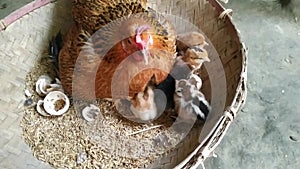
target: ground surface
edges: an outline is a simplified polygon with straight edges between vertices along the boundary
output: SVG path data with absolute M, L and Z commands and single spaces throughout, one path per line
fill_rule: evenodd
M 230 128 L 224 139 L 216 151 L 218 157 L 209 159 L 205 163 L 206 168 L 211 169 L 252 169 L 256 168 L 263 169 L 300 169 L 300 92 L 299 88 L 300 84 L 300 47 L 300 21 L 296 22 L 293 15 L 282 9 L 271 0 L 228 0 L 231 2 L 225 7 L 233 9 L 234 13 L 233 20 L 242 35 L 242 39 L 246 44 L 249 49 L 248 86 L 248 96 L 246 105 Z M 11 126 L 19 120 L 14 115 L 8 116 L 0 113 L 0 168 L 50 168 L 29 155 L 30 153 L 29 148 L 23 143 L 18 142 L 19 138 L 20 130 L 17 126 Z M 31 0 L 21 1 L 14 1 L 0 0 L 0 18 L 2 18 L 15 9 L 29 2 Z
M 234 10 L 234 22 L 242 34 L 242 39 L 246 44 L 249 49 L 248 62 L 248 94 L 247 103 L 245 107 L 231 127 L 221 144 L 216 151 L 219 157 L 212 159 L 206 161 L 206 168 L 233 169 L 252 169 L 256 168 L 265 169 L 300 169 L 300 163 L 300 92 L 299 88 L 300 84 L 300 47 L 300 23 L 295 22 L 294 17 L 289 13 L 281 9 L 271 1 L 264 1 L 254 0 L 250 1 L 238 0 L 233 0 L 226 6 Z

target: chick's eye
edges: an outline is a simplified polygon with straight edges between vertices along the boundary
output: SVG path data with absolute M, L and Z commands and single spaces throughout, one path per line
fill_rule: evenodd
M 175 93 L 177 96 L 182 97 L 183 95 L 182 90 L 176 90 Z
M 182 92 L 182 88 L 178 88 L 180 89 L 176 89 L 177 94 L 178 93 L 181 93 Z

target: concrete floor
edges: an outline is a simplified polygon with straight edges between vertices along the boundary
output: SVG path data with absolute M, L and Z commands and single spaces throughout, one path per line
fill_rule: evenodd
M 216 151 L 218 158 L 211 159 L 206 161 L 206 168 L 213 169 L 217 168 L 222 169 L 252 169 L 256 168 L 263 169 L 300 169 L 300 92 L 299 88 L 300 84 L 300 47 L 300 22 L 295 22 L 294 15 L 285 10 L 283 10 L 271 0 L 267 1 L 253 0 L 232 0 L 226 7 L 234 10 L 234 21 L 241 33 L 242 39 L 249 48 L 248 62 L 248 96 L 246 105 L 233 124 L 221 144 Z
M 7 0 L 0 0 L 0 19 L 4 18 L 6 16 L 15 10 L 25 5 L 26 4 L 27 4 L 32 1 L 34 0 L 13 0 L 15 1 Z
M 246 105 L 230 128 L 227 134 L 221 144 L 216 150 L 217 158 L 208 159 L 205 163 L 206 169 L 234 169 L 247 168 L 252 169 L 256 168 L 263 169 L 300 169 L 300 91 L 298 88 L 300 85 L 299 71 L 300 72 L 300 34 L 300 23 L 295 21 L 294 15 L 276 5 L 273 0 L 232 0 L 225 6 L 234 10 L 233 21 L 241 32 L 242 39 L 246 44 L 249 49 L 248 88 L 248 97 Z M 2 150 L 0 150 L 0 168 L 35 168 L 39 166 L 47 167 L 39 164 L 33 157 L 12 158 L 11 161 L 1 161 L 6 154 L 1 154 Z M 0 0 L 0 18 L 2 18 L 14 10 L 30 1 L 16 1 Z M 12 165 L 2 165 L 6 162 Z M 14 162 L 18 161 L 18 165 Z M 2 141 L 3 132 L 1 138 Z

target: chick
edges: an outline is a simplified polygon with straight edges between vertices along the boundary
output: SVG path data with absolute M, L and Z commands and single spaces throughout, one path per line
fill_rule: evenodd
M 192 83 L 190 84 L 195 86 L 197 90 L 200 90 L 202 86 L 202 81 L 200 77 L 194 74 L 191 74 L 189 78 L 189 82 Z
M 204 120 L 205 120 L 211 109 L 211 108 L 207 100 L 206 100 L 204 95 L 198 90 L 200 82 L 196 82 L 198 81 L 196 80 L 201 78 L 195 78 L 196 74 L 195 76 L 191 77 L 187 80 L 183 79 L 176 81 L 176 88 L 174 96 L 175 106 L 175 110 L 178 114 L 179 119 L 185 122 L 192 122 L 198 118 Z
M 117 110 L 126 118 L 139 122 L 148 122 L 153 120 L 168 109 L 174 109 L 174 101 L 175 83 L 175 79 L 169 74 L 164 81 L 157 85 L 156 86 L 153 77 L 150 82 L 149 82 L 145 91 L 137 93 L 133 98 L 129 100 L 125 99 L 116 99 L 114 102 Z
M 134 96 L 131 100 L 131 104 L 130 109 L 134 116 L 144 121 L 148 121 L 152 120 L 156 118 L 158 114 L 156 104 L 154 98 L 154 92 L 153 87 L 149 86 L 148 85 L 144 92 L 140 92 Z
M 201 33 L 197 32 L 189 32 L 187 33 L 179 34 L 177 37 L 176 46 L 178 51 L 185 51 L 189 48 L 191 47 L 198 46 L 203 48 L 205 46 L 209 44 L 205 41 L 205 38 Z
M 189 67 L 192 71 L 192 73 L 197 70 L 201 68 L 202 64 L 205 62 L 210 62 L 210 60 L 208 56 L 208 54 L 206 50 L 201 48 L 197 46 L 198 47 L 194 47 L 187 49 L 187 50 L 182 58 L 183 61 L 187 63 Z
M 210 62 L 207 51 L 203 48 L 209 44 L 205 41 L 205 37 L 201 34 L 197 32 L 188 32 L 190 33 L 186 33 L 178 35 L 176 44 L 177 46 L 177 51 L 180 56 L 176 59 L 180 60 L 180 59 L 186 63 L 191 70 L 191 73 L 201 68 L 202 64 L 205 62 Z

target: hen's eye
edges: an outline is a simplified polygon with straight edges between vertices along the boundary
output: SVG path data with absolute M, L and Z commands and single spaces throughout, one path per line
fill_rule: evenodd
M 127 40 L 128 44 L 132 45 L 131 44 L 131 43 L 130 39 Z

